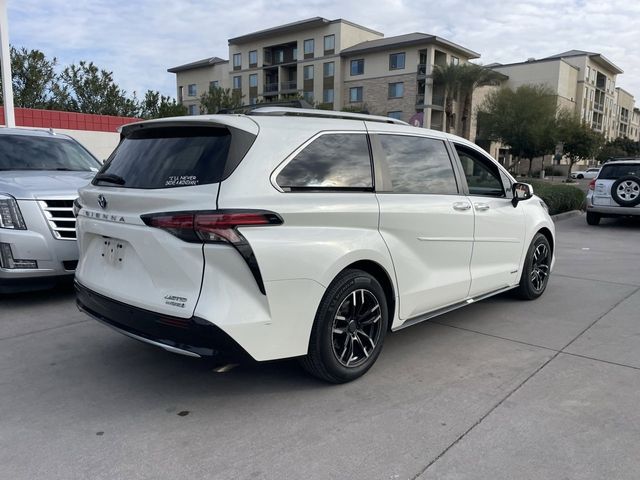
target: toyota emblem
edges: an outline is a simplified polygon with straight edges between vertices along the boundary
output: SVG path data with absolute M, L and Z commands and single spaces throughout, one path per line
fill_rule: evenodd
M 108 203 L 105 197 L 101 194 L 99 194 L 98 197 L 98 203 L 99 205 L 102 209 L 106 209 Z

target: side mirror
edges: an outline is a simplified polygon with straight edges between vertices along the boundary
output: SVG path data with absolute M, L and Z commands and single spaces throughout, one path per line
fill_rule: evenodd
M 525 200 L 532 198 L 534 193 L 532 185 L 525 183 L 518 182 L 513 184 L 512 188 L 513 196 L 512 203 L 515 208 L 519 202 Z

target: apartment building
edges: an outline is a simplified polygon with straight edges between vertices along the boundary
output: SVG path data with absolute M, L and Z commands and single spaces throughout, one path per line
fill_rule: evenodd
M 635 107 L 631 113 L 631 117 L 629 131 L 629 135 L 628 135 L 630 139 L 637 142 L 640 141 L 640 108 Z
M 167 71 L 176 74 L 178 99 L 189 108 L 189 113 L 196 114 L 199 97 L 209 84 L 235 89 L 241 93 L 246 104 L 302 97 L 308 102 L 321 108 L 362 110 L 405 120 L 429 128 L 442 129 L 444 125 L 444 86 L 433 81 L 432 73 L 435 65 L 464 63 L 479 57 L 477 53 L 439 37 L 422 33 L 414 33 L 387 38 L 382 33 L 343 19 L 329 20 L 320 16 L 228 39 L 230 61 L 211 58 L 172 68 Z
M 615 111 L 616 137 L 631 137 L 631 119 L 635 105 L 635 101 L 633 95 L 620 87 L 615 87 Z
M 444 128 L 445 89 L 443 84 L 433 80 L 434 66 L 467 63 L 470 59 L 479 58 L 479 54 L 442 38 L 422 33 L 412 33 L 403 35 L 364 42 L 345 49 L 341 53 L 345 75 L 343 79 L 344 87 L 342 106 L 357 109 L 364 109 L 373 113 L 412 122 L 413 124 L 439 130 Z
M 618 126 L 616 118 L 616 77 L 624 72 L 601 54 L 577 50 L 571 50 L 566 52 L 540 59 L 529 59 L 524 62 L 509 64 L 490 64 L 491 69 L 509 76 L 504 85 L 513 89 L 524 84 L 544 84 L 557 93 L 559 106 L 573 111 L 595 130 L 604 134 L 608 140 L 618 137 Z
M 168 69 L 168 72 L 176 74 L 177 92 L 177 101 L 187 107 L 189 115 L 196 115 L 200 114 L 200 99 L 203 93 L 207 92 L 210 87 L 214 87 L 229 88 L 229 61 L 216 57 L 212 57 L 204 59 Z

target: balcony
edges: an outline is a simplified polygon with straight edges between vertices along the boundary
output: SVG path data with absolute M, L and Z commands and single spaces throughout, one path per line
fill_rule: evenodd
M 277 83 L 269 83 L 264 85 L 263 91 L 265 94 L 270 93 L 277 93 L 278 91 L 279 84 Z
M 280 85 L 280 90 L 283 94 L 284 93 L 295 91 L 297 90 L 297 82 L 295 81 L 289 81 L 287 82 L 282 82 Z
M 445 96 L 442 94 L 433 94 L 432 97 L 431 105 L 435 105 L 437 106 L 444 107 L 445 105 Z
M 602 102 L 594 102 L 593 108 L 595 112 L 596 111 L 602 113 L 604 112 L 604 103 Z
M 416 97 L 416 105 L 424 105 L 425 99 L 425 95 L 423 94 L 418 94 Z

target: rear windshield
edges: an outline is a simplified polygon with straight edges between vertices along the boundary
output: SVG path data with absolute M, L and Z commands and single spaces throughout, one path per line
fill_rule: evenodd
M 97 171 L 101 166 L 99 162 L 81 146 L 73 140 L 53 136 L 47 137 L 24 135 L 10 135 L 2 134 L 0 138 L 0 170 L 46 170 L 69 171 Z
M 123 140 L 107 161 L 104 167 L 93 182 L 105 186 L 147 189 L 168 188 L 218 183 L 222 178 L 231 143 L 231 133 L 226 128 L 200 127 L 177 127 L 142 129 L 133 132 Z M 117 178 L 118 182 L 99 180 L 106 177 Z
M 624 176 L 633 175 L 640 176 L 640 164 L 628 164 L 624 165 L 604 165 L 601 170 L 599 174 L 598 179 L 616 180 Z

